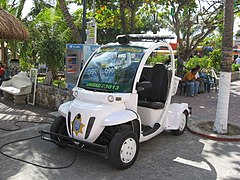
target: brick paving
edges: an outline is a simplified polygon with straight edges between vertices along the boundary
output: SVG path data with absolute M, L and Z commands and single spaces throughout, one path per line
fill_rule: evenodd
M 184 102 L 188 103 L 191 108 L 192 106 L 192 115 L 191 119 L 196 120 L 210 120 L 214 121 L 215 119 L 216 112 L 217 106 L 217 102 L 218 92 L 215 92 L 215 90 L 211 89 L 210 93 L 202 93 L 198 96 L 194 97 L 188 97 L 184 95 L 179 95 L 179 93 L 173 97 L 172 102 Z M 239 125 L 240 125 L 240 81 L 235 81 L 231 83 L 230 103 L 229 106 L 228 123 Z

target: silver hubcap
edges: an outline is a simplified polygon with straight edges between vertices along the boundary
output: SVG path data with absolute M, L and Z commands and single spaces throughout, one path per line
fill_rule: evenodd
M 182 131 L 184 130 L 186 123 L 186 119 L 187 121 L 186 116 L 184 113 L 182 113 L 181 118 L 180 127 L 179 125 L 179 130 Z
M 122 145 L 120 152 L 120 157 L 122 161 L 122 162 L 127 163 L 129 163 L 134 157 L 136 153 L 137 147 L 136 141 L 132 138 L 129 138 L 125 140 Z

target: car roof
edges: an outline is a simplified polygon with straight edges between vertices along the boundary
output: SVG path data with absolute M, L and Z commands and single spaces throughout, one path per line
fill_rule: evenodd
M 116 38 L 117 42 L 113 43 L 109 43 L 101 47 L 118 46 L 127 46 L 138 47 L 142 47 L 147 49 L 158 42 L 165 42 L 166 39 L 171 39 L 175 38 L 170 35 L 166 35 L 152 34 L 127 34 L 123 35 L 118 35 Z
M 127 44 L 124 45 L 126 46 L 131 46 L 147 48 L 151 47 L 154 43 L 155 45 L 155 42 L 149 41 L 131 41 Z M 109 43 L 103 46 L 103 47 L 110 46 L 123 46 L 123 44 L 121 44 L 117 42 L 115 43 Z

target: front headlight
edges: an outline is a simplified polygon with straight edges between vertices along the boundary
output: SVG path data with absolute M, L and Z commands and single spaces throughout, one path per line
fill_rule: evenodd
M 114 100 L 114 96 L 113 95 L 109 95 L 107 99 L 108 99 L 109 102 L 113 102 Z

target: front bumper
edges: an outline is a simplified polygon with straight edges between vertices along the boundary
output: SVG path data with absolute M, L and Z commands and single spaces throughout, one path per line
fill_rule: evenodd
M 53 142 L 62 146 L 66 146 L 75 148 L 81 150 L 89 152 L 103 156 L 106 158 L 108 158 L 108 146 L 101 145 L 84 141 L 79 140 L 72 138 L 68 136 L 63 135 L 51 132 L 43 130 L 42 129 L 39 133 L 41 134 L 41 139 L 48 141 Z M 56 138 L 61 138 L 61 141 L 60 141 L 53 139 L 50 138 L 50 134 L 52 136 L 58 137 Z

